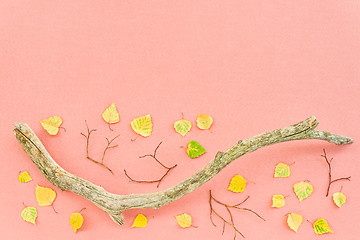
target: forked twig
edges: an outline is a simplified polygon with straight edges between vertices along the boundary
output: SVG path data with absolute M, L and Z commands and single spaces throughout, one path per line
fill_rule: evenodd
M 124 172 L 126 176 L 131 182 L 144 183 L 159 183 L 157 184 L 157 188 L 158 188 L 161 182 L 168 174 L 171 170 L 177 166 L 177 164 L 176 164 L 171 167 L 167 167 L 156 158 L 156 154 L 158 149 L 162 143 L 161 141 L 155 149 L 153 154 L 148 154 L 141 156 L 138 158 L 151 157 L 159 164 L 164 168 L 167 169 L 167 170 L 164 175 L 160 178 L 156 180 L 136 180 L 131 177 L 128 175 L 126 170 L 124 168 Z

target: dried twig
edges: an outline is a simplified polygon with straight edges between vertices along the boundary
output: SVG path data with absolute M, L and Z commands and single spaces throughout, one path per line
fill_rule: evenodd
M 347 177 L 337 178 L 339 179 L 332 180 L 332 174 L 331 163 L 333 159 L 332 157 L 330 160 L 328 160 L 325 149 L 323 149 L 324 155 L 321 155 L 325 160 L 328 166 L 329 173 L 328 174 L 328 185 L 327 190 L 326 197 L 328 197 L 331 184 L 337 181 L 343 180 L 347 180 L 350 181 L 351 176 Z
M 161 182 L 170 171 L 178 165 L 176 164 L 171 167 L 167 167 L 156 158 L 156 153 L 162 142 L 161 141 L 155 149 L 153 154 L 149 154 L 141 156 L 138 158 L 151 157 L 159 164 L 164 168 L 167 169 L 167 170 L 164 175 L 160 178 L 156 180 L 136 180 L 132 178 L 128 175 L 126 170 L 124 168 L 124 172 L 126 176 L 131 182 L 144 183 L 158 183 L 157 186 L 158 188 Z
M 237 233 L 244 237 L 244 235 L 235 227 L 234 220 L 233 216 L 230 210 L 230 208 L 238 209 L 247 211 L 251 212 L 264 221 L 266 220 L 259 215 L 259 214 L 252 210 L 247 208 L 244 208 L 238 207 L 246 201 L 251 197 L 249 196 L 241 202 L 237 204 L 233 205 L 229 205 L 221 202 L 213 197 L 211 190 L 209 192 L 210 199 L 209 197 L 210 213 L 210 219 L 213 225 L 216 227 L 215 223 L 213 222 L 212 215 L 213 213 L 220 218 L 223 222 L 223 227 L 222 234 L 224 233 L 226 224 L 230 225 L 234 230 L 234 239 L 236 239 L 236 237 Z M 212 204 L 212 200 L 213 200 L 217 203 L 225 207 L 229 214 L 230 218 L 230 222 L 228 221 L 218 213 L 215 211 Z

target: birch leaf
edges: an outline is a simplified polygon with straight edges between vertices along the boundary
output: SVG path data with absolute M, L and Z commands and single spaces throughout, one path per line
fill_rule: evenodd
M 184 228 L 191 227 L 192 225 L 192 217 L 186 213 L 183 214 L 175 216 L 176 219 L 180 227 Z
M 303 181 L 304 182 L 299 182 L 294 184 L 293 187 L 295 193 L 298 198 L 299 198 L 300 202 L 305 199 L 311 195 L 313 191 L 313 187 L 312 185 L 308 183 Z
M 290 175 L 290 166 L 286 164 L 282 163 L 278 163 L 275 168 L 274 177 L 278 178 L 282 178 L 289 177 Z
M 322 218 L 320 218 L 314 223 L 313 224 L 314 231 L 316 234 L 320 234 L 329 233 L 327 232 L 333 233 L 333 232 L 330 228 L 326 220 Z
M 135 219 L 131 227 L 133 228 L 134 227 L 139 228 L 143 228 L 147 226 L 147 218 L 142 214 L 138 214 Z
M 37 209 L 34 207 L 26 207 L 22 210 L 21 215 L 22 219 L 27 222 L 31 223 L 35 225 L 35 221 L 37 217 Z
M 213 120 L 211 116 L 203 114 L 201 114 L 199 115 L 198 116 L 196 120 L 197 126 L 199 129 L 209 129 L 211 126 L 213 122 Z
M 102 116 L 105 121 L 110 124 L 116 123 L 120 121 L 119 114 L 114 103 L 113 103 L 103 112 Z
M 32 180 L 31 176 L 30 175 L 27 171 L 22 172 L 20 173 L 18 178 L 19 182 L 26 183 Z
M 179 120 L 174 123 L 174 128 L 176 132 L 180 134 L 184 137 L 190 130 L 192 126 L 190 121 L 185 120 L 183 119 Z
M 69 222 L 72 227 L 74 231 L 75 234 L 76 232 L 80 227 L 81 229 L 81 227 L 83 223 L 83 216 L 79 213 L 73 213 L 70 215 Z
M 273 195 L 272 199 L 273 205 L 272 203 L 272 207 L 280 208 L 284 206 L 285 204 L 285 199 L 283 195 Z
M 56 135 L 58 133 L 60 125 L 62 124 L 62 119 L 58 116 L 53 116 L 47 119 L 41 120 L 40 122 L 43 128 L 51 135 Z
M 302 216 L 302 215 L 295 213 L 289 213 L 288 216 L 287 221 L 287 225 L 288 223 L 289 228 L 296 232 L 297 232 L 298 229 L 301 224 L 303 219 Z
M 240 175 L 237 175 L 232 178 L 230 183 L 227 189 L 228 190 L 229 190 L 236 193 L 240 193 L 244 191 L 247 183 L 245 179 Z
M 36 199 L 40 207 L 41 206 L 51 206 L 56 197 L 56 192 L 52 189 L 51 188 L 43 187 L 37 185 L 36 190 Z
M 333 200 L 336 205 L 340 208 L 341 208 L 341 207 L 346 201 L 346 196 L 342 193 L 340 192 L 336 192 L 338 193 L 334 193 L 333 196 Z
M 187 153 L 190 158 L 194 158 L 198 157 L 206 152 L 206 150 L 197 142 L 192 140 L 190 141 L 189 142 L 187 148 Z
M 136 133 L 144 137 L 147 137 L 151 135 L 152 131 L 152 122 L 151 117 L 148 113 L 148 115 L 142 116 L 133 120 L 131 123 L 131 126 L 135 133 Z

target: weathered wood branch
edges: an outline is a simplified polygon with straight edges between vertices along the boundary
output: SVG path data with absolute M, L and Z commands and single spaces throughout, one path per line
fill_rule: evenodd
M 213 160 L 208 163 L 202 170 L 180 183 L 162 191 L 146 194 L 141 194 L 119 195 L 108 192 L 101 187 L 68 172 L 58 165 L 49 154 L 39 139 L 27 124 L 21 123 L 14 123 L 15 128 L 14 133 L 17 140 L 45 177 L 55 186 L 63 190 L 68 190 L 84 197 L 92 202 L 110 215 L 110 216 L 117 224 L 122 225 L 124 221 L 122 212 L 129 209 L 142 208 L 159 208 L 174 201 L 187 194 L 193 191 L 208 181 L 234 160 L 247 153 L 252 152 L 262 147 L 277 143 L 295 140 L 310 139 L 318 139 L 339 145 L 347 144 L 354 142 L 351 138 L 322 131 L 314 130 L 318 124 L 317 119 L 313 116 L 301 122 L 284 128 L 271 131 L 240 141 L 224 152 L 218 152 Z

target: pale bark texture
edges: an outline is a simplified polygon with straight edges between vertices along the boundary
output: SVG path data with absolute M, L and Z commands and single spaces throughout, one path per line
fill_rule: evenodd
M 295 140 L 312 139 L 317 139 L 340 145 L 354 142 L 351 138 L 322 131 L 314 130 L 318 124 L 317 119 L 313 116 L 301 122 L 284 128 L 271 131 L 243 140 L 239 140 L 235 145 L 223 152 L 218 152 L 213 160 L 208 163 L 202 170 L 180 183 L 162 191 L 146 194 L 119 195 L 108 192 L 101 187 L 68 172 L 58 165 L 49 154 L 39 139 L 27 124 L 21 123 L 14 123 L 15 128 L 14 133 L 17 140 L 45 177 L 55 186 L 61 189 L 70 191 L 82 196 L 90 201 L 109 214 L 116 223 L 120 225 L 124 223 L 122 212 L 129 209 L 142 208 L 159 208 L 174 201 L 187 194 L 193 191 L 208 181 L 234 160 L 247 153 L 252 152 L 262 147 L 277 143 Z

